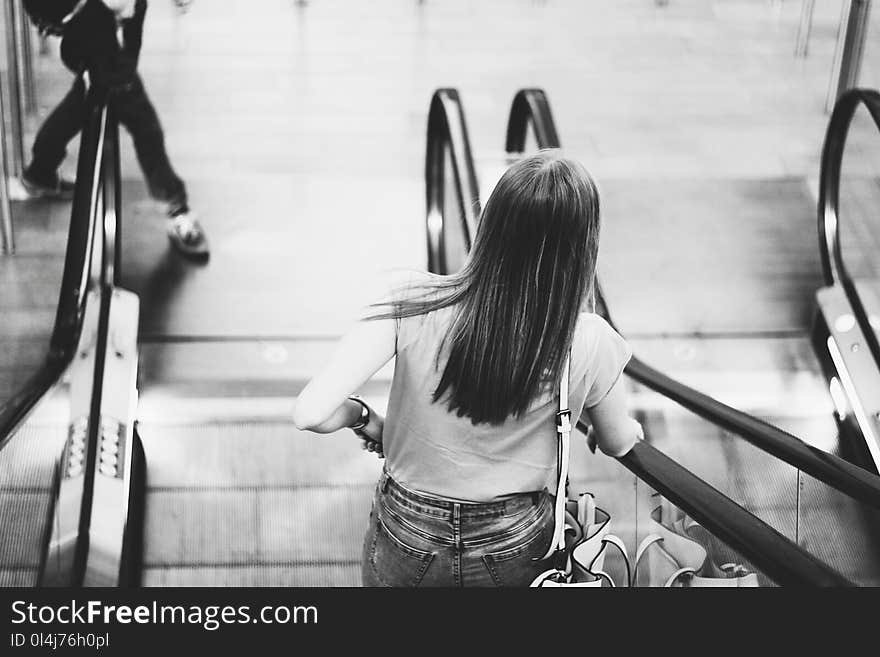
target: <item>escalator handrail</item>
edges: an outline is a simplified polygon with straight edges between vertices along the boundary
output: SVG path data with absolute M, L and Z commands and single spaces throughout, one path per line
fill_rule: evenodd
M 92 531 L 95 482 L 102 456 L 101 444 L 105 436 L 105 426 L 102 421 L 102 399 L 105 371 L 105 357 L 110 336 L 110 306 L 113 287 L 118 276 L 121 187 L 118 124 L 114 111 L 107 101 L 107 89 L 95 88 L 90 93 L 88 107 L 96 123 L 90 126 L 97 138 L 93 145 L 95 157 L 91 161 L 89 195 L 90 234 L 92 249 L 82 276 L 83 294 L 90 283 L 99 291 L 96 329 L 93 344 L 87 349 L 95 354 L 84 447 L 82 488 L 75 494 L 79 495 L 79 513 L 73 548 L 74 557 L 68 568 L 54 572 L 47 581 L 46 574 L 50 545 L 54 532 L 47 532 L 38 581 L 40 586 L 52 586 L 64 581 L 65 585 L 80 586 L 87 581 L 95 581 L 94 577 L 88 578 L 90 570 L 94 570 Z M 58 507 L 58 488 L 56 487 L 53 507 Z M 132 421 L 125 418 L 114 418 L 120 421 Z M 99 272 L 93 264 L 100 264 Z
M 820 170 L 818 213 L 818 229 L 823 276 L 826 284 L 830 286 L 847 281 L 849 277 L 842 256 L 839 232 L 839 197 L 842 162 L 849 129 L 856 112 L 860 105 L 864 105 L 880 130 L 880 94 L 876 90 L 857 88 L 846 91 L 837 101 L 830 117 L 823 146 Z
M 760 449 L 805 472 L 853 498 L 880 509 L 880 477 L 839 457 L 812 446 L 793 435 L 770 424 L 720 402 L 665 375 L 633 356 L 625 370 L 626 374 L 650 389 L 670 399 L 699 416 L 743 438 Z M 533 125 L 539 148 L 558 148 L 560 145 L 546 96 L 542 90 L 526 89 L 517 93 L 512 106 L 507 133 L 507 143 L 522 146 L 528 126 Z M 617 330 L 598 283 L 596 289 L 597 311 Z M 541 134 L 553 135 L 553 139 L 546 142 L 541 141 Z M 880 113 L 880 94 L 876 110 Z M 528 97 L 535 98 L 526 102 Z
M 643 440 L 618 460 L 634 474 L 708 529 L 714 535 L 735 549 L 780 585 L 853 586 L 850 581 L 711 486 Z M 512 155 L 524 151 L 527 128 L 531 125 L 539 148 L 560 148 L 560 143 L 546 94 L 540 89 L 522 89 L 515 94 L 508 121 L 506 151 Z M 732 409 L 667 377 L 633 357 L 627 368 L 627 374 L 650 387 L 654 383 L 665 388 L 658 391 L 690 408 L 692 404 L 702 410 L 713 409 L 710 420 L 726 418 L 731 410 L 756 424 L 760 421 Z M 597 308 L 613 326 L 602 292 L 597 283 Z M 581 418 L 577 427 L 586 433 L 588 426 Z M 869 472 L 853 467 L 862 481 L 861 473 L 870 478 Z M 792 437 L 802 449 L 807 445 Z M 880 500 L 880 486 L 874 490 Z
M 866 342 L 875 362 L 880 364 L 880 342 L 867 311 L 843 260 L 839 229 L 839 198 L 842 163 L 847 139 L 852 120 L 860 105 L 864 105 L 880 131 L 880 93 L 870 89 L 857 88 L 846 91 L 836 102 L 827 127 L 820 166 L 819 197 L 817 206 L 820 253 L 824 280 L 828 286 L 841 285 L 850 303 L 854 316 L 864 335 Z
M 546 94 L 542 89 L 534 88 L 520 89 L 515 95 L 512 103 L 508 121 L 505 148 L 508 154 L 522 153 L 525 147 L 528 126 L 532 125 L 536 141 L 540 148 L 560 148 L 560 143 Z
M 426 222 L 428 246 L 428 270 L 434 273 L 448 273 L 442 246 L 443 241 L 445 156 L 447 147 L 450 155 L 460 213 L 464 223 L 462 227 L 466 245 L 469 252 L 480 214 L 479 188 L 465 120 L 458 93 L 455 89 L 443 88 L 436 91 L 432 97 L 428 118 L 427 142 L 425 172 L 426 186 Z
M 720 538 L 730 538 L 732 545 L 740 549 L 741 553 L 762 569 L 767 576 L 779 583 L 805 586 L 851 586 L 852 584 L 832 569 L 675 462 L 646 443 L 640 443 L 620 459 L 622 464 L 662 495 L 667 495 L 670 500 Z M 428 185 L 436 184 L 437 180 L 427 176 L 426 181 Z M 440 139 L 443 135 L 431 135 L 429 126 L 429 140 Z M 428 190 L 428 195 L 438 194 L 437 190 Z M 582 419 L 577 427 L 585 428 Z M 782 561 L 772 553 L 782 555 Z
M 95 206 L 98 183 L 102 117 L 104 101 L 97 91 L 90 91 L 86 101 L 86 118 L 83 126 L 77 168 L 77 182 L 74 192 L 64 265 L 57 309 L 48 354 L 37 371 L 27 379 L 15 394 L 0 407 L 0 451 L 4 448 L 38 402 L 59 378 L 73 358 L 82 326 L 83 310 L 92 255 L 92 241 L 97 221 Z
M 647 442 L 640 441 L 618 461 L 648 485 L 710 531 L 716 537 L 737 551 L 757 569 L 782 586 L 851 587 L 854 583 L 749 512 Z M 580 421 L 577 427 L 583 431 L 589 428 Z

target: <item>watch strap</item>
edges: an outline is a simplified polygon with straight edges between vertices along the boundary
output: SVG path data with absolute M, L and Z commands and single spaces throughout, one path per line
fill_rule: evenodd
M 370 419 L 370 408 L 359 396 L 353 395 L 348 397 L 349 400 L 358 402 L 361 406 L 361 412 L 357 421 L 348 427 L 357 433 L 366 427 Z

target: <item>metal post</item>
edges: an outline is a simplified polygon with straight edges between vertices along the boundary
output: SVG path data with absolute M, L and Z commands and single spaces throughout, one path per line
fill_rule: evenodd
M 22 90 L 24 114 L 31 115 L 36 109 L 36 98 L 33 68 L 33 36 L 28 16 L 23 8 L 21 0 L 15 0 L 16 26 L 16 40 L 19 52 L 19 83 Z
M 808 53 L 808 45 L 811 31 L 815 0 L 803 0 L 801 16 L 797 37 L 797 41 L 795 51 L 795 56 L 802 57 L 806 57 Z
M 871 0 L 846 0 L 844 3 L 837 43 L 835 51 L 834 66 L 826 104 L 826 111 L 831 111 L 838 98 L 847 90 L 857 86 L 868 27 L 868 17 L 870 12 Z
M 0 158 L 0 191 L 0 233 L 2 233 L 3 249 L 4 253 L 13 254 L 15 250 L 11 208 L 7 184 L 7 177 L 6 164 L 7 160 L 6 131 L 6 101 L 0 84 L 0 150 L 2 150 L 2 158 Z
M 20 67 L 16 42 L 16 14 L 13 2 L 2 2 L 4 9 L 4 23 L 6 31 L 7 57 L 7 64 L 6 79 L 8 94 L 8 107 L 10 123 L 11 145 L 6 167 L 7 179 L 19 178 L 23 169 L 24 154 L 21 94 L 18 71 Z

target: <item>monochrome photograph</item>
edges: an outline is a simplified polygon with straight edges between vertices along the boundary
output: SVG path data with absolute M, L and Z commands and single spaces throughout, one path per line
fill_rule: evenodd
M 88 597 L 91 589 L 126 591 L 397 588 L 835 588 L 880 585 L 880 9 L 860 0 L 2 0 L 0 237 L 0 588 L 77 592 L 61 606 L 29 607 L 21 592 L 10 610 L 9 646 L 63 647 L 34 635 L 53 623 L 78 623 L 67 647 L 112 648 L 115 623 L 194 624 L 209 632 L 225 624 L 286 625 L 318 621 L 305 593 L 266 605 L 109 607 Z

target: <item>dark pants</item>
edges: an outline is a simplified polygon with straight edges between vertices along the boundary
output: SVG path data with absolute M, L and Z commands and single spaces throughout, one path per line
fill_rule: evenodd
M 187 196 L 184 183 L 175 173 L 168 158 L 164 143 L 164 136 L 158 116 L 147 95 L 140 77 L 136 74 L 131 84 L 113 89 L 110 94 L 110 102 L 119 121 L 132 136 L 137 157 L 152 197 L 169 203 L 169 214 L 173 215 L 187 210 Z M 27 177 L 37 183 L 53 187 L 57 181 L 57 170 L 65 157 L 67 144 L 81 130 L 85 116 L 85 83 L 79 75 L 68 93 L 44 121 L 37 134 L 32 148 L 33 158 L 26 171 Z

